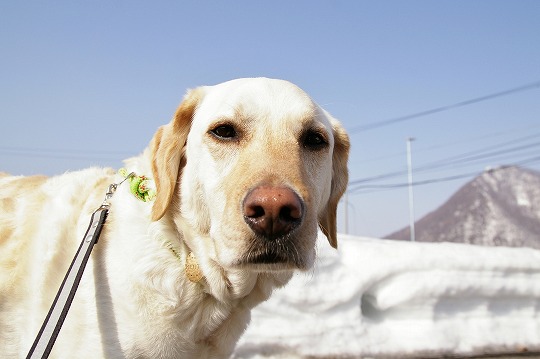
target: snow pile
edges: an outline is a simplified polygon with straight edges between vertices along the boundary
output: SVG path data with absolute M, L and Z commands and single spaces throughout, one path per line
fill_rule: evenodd
M 331 249 L 322 237 L 318 240 L 318 263 L 312 272 L 296 275 L 286 287 L 275 292 L 270 300 L 257 307 L 253 312 L 250 326 L 238 344 L 234 358 L 289 358 L 300 357 L 393 356 L 402 358 L 423 355 L 459 354 L 463 355 L 489 353 L 540 350 L 540 251 L 527 248 L 484 247 L 449 243 L 417 243 L 352 237 L 341 235 L 338 251 Z

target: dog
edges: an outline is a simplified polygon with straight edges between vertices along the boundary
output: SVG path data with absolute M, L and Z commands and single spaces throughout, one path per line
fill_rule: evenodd
M 155 193 L 155 199 L 138 200 L 129 181 L 120 184 L 110 201 L 111 209 L 98 242 L 94 248 L 73 303 L 51 354 L 51 358 L 225 358 L 231 355 L 237 341 L 250 321 L 250 310 L 271 295 L 272 290 L 286 284 L 295 270 L 307 271 L 315 262 L 318 228 L 327 237 L 330 245 L 337 248 L 336 225 L 337 205 L 347 186 L 349 139 L 341 124 L 312 100 L 303 90 L 287 81 L 263 78 L 234 80 L 213 86 L 201 87 L 188 91 L 169 124 L 160 127 L 143 153 L 124 162 L 127 171 L 140 176 Z M 88 225 L 92 212 L 99 207 L 110 184 L 122 182 L 125 178 L 111 169 L 92 168 L 48 178 L 0 175 L 0 346 L 3 358 L 20 358 L 28 353 Z

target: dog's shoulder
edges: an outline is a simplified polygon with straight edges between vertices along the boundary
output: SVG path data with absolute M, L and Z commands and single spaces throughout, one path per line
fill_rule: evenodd
M 23 243 L 39 243 L 44 237 L 63 237 L 55 234 L 60 228 L 63 230 L 76 228 L 80 216 L 90 213 L 98 207 L 103 199 L 110 183 L 114 178 L 114 170 L 92 168 L 79 171 L 66 173 L 58 176 L 48 177 L 39 175 L 33 176 L 12 176 L 6 175 L 0 176 L 0 250 L 5 250 L 0 257 L 5 258 L 5 252 L 10 248 L 19 246 Z
M 25 321 L 19 314 L 23 309 L 30 316 L 35 315 L 41 319 L 40 308 L 45 308 L 49 303 L 61 281 L 61 273 L 65 271 L 83 233 L 86 227 L 91 213 L 101 204 L 109 185 L 114 179 L 114 170 L 92 168 L 50 177 L 38 175 L 30 176 L 13 176 L 4 173 L 0 174 L 0 342 L 17 342 L 24 331 L 34 331 L 33 323 Z
M 28 261 L 32 253 L 41 251 L 46 253 L 54 248 L 60 249 L 66 246 L 65 238 L 80 238 L 79 231 L 84 231 L 86 225 L 81 221 L 87 221 L 90 215 L 100 204 L 104 197 L 110 183 L 114 178 L 114 171 L 110 169 L 91 168 L 84 170 L 66 173 L 58 176 L 48 177 L 39 175 L 31 176 L 20 176 L 0 175 L 0 272 L 11 273 L 5 279 L 0 274 L 0 282 L 13 281 L 16 277 L 14 269 L 23 267 L 23 263 Z

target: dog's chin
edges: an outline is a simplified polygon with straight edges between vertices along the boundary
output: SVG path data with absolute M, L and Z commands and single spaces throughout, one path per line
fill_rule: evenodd
M 234 266 L 251 270 L 265 272 L 283 271 L 299 269 L 300 270 L 305 270 L 311 267 L 313 260 L 309 254 L 305 252 L 305 248 L 301 248 L 295 243 L 294 239 L 286 236 L 277 238 L 269 239 L 258 237 L 254 238 L 245 252 L 241 254 L 234 264 Z
M 271 272 L 288 271 L 298 269 L 305 269 L 305 265 L 301 262 L 300 262 L 286 258 L 277 257 L 273 255 L 269 256 L 265 254 L 255 255 L 243 256 L 235 263 L 235 267 L 258 272 Z

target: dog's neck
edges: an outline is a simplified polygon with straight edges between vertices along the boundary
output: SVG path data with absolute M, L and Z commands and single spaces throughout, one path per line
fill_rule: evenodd
M 133 251 L 125 254 L 131 255 L 133 266 L 131 275 L 137 279 L 138 285 L 144 283 L 144 291 L 136 286 L 125 292 L 125 296 L 116 304 L 132 303 L 127 307 L 136 308 L 134 313 L 141 313 L 140 309 L 152 305 L 153 311 L 143 311 L 139 323 L 141 333 L 153 335 L 161 340 L 161 348 L 174 347 L 182 347 L 199 343 L 203 350 L 217 351 L 216 356 L 228 356 L 232 350 L 233 341 L 226 338 L 238 338 L 246 327 L 251 309 L 268 298 L 274 289 L 285 285 L 292 276 L 292 271 L 274 272 L 258 272 L 253 270 L 224 268 L 214 256 L 213 240 L 207 235 L 201 234 L 190 226 L 183 218 L 180 212 L 180 192 L 176 195 L 163 217 L 157 221 L 151 221 L 152 202 L 137 201 L 129 191 L 123 189 L 115 197 L 113 217 L 120 213 L 131 219 L 129 223 L 111 220 L 110 225 L 126 225 L 116 231 L 144 235 L 137 237 L 139 245 L 131 247 Z M 152 173 L 146 151 L 143 156 L 126 161 L 126 169 L 142 174 Z M 186 275 L 185 266 L 190 252 L 194 253 L 200 272 L 204 277 L 197 283 L 190 281 Z M 175 339 L 167 343 L 171 330 L 183 330 L 184 344 Z M 163 318 L 169 318 L 168 325 L 152 326 L 157 321 L 163 321 Z M 173 247 L 177 254 L 172 253 L 167 242 Z M 128 241 L 123 248 L 131 248 Z M 132 240 L 130 236 L 126 236 L 126 241 Z M 133 318 L 132 312 L 127 318 Z M 192 357 L 197 357 L 198 350 Z
M 188 256 L 192 252 L 198 267 L 195 271 L 195 276 L 204 276 L 195 286 L 214 297 L 219 301 L 233 300 L 246 297 L 253 291 L 256 286 L 262 286 L 259 282 L 263 281 L 270 286 L 263 285 L 264 289 L 257 297 L 261 297 L 255 305 L 259 302 L 266 299 L 271 293 L 272 288 L 284 286 L 292 276 L 292 271 L 262 273 L 253 271 L 228 269 L 221 267 L 216 261 L 209 258 L 207 254 L 214 250 L 204 246 L 213 241 L 209 238 L 203 238 L 183 219 L 180 213 L 179 193 L 178 192 L 164 217 L 159 221 L 162 225 L 155 223 L 155 229 L 175 228 L 175 233 L 162 233 L 159 237 L 165 236 L 165 247 L 169 248 L 170 254 L 176 256 L 185 271 Z M 134 171 L 152 178 L 152 170 L 150 165 L 150 152 L 147 148 L 141 156 L 135 157 L 125 161 L 127 171 Z M 150 214 L 151 202 L 147 202 L 148 215 Z M 172 252 L 172 248 L 176 253 Z

